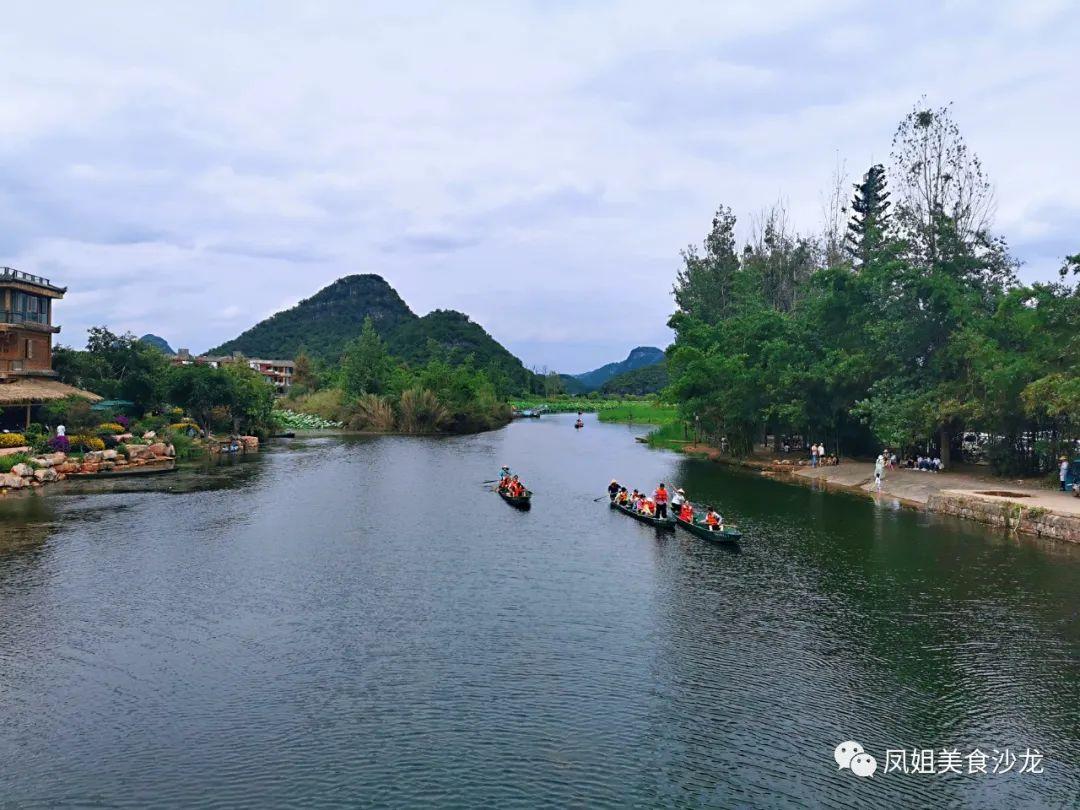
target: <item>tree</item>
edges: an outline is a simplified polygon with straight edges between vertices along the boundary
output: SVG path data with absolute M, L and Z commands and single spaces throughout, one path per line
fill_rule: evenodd
M 88 329 L 87 349 L 83 352 L 59 346 L 54 353 L 54 366 L 62 381 L 93 391 L 108 398 L 129 400 L 142 409 L 150 409 L 161 402 L 162 385 L 169 363 L 167 357 L 154 347 L 139 340 L 130 332 L 120 335 L 111 332 L 107 327 L 99 326 Z
M 261 375 L 246 365 L 238 363 L 225 365 L 224 370 L 229 379 L 230 388 L 228 406 L 233 422 L 233 429 L 237 434 L 243 430 L 250 432 L 263 432 L 271 427 L 274 395 L 272 388 Z
M 681 254 L 684 266 L 678 272 L 673 292 L 677 306 L 682 313 L 707 323 L 714 323 L 729 314 L 733 303 L 733 281 L 740 268 L 739 258 L 736 252 L 735 229 L 736 219 L 730 208 L 720 206 L 714 216 L 711 229 L 704 242 L 704 252 L 700 255 L 695 245 L 688 246 Z
M 319 379 L 314 369 L 310 358 L 302 348 L 294 360 L 294 368 L 292 386 L 298 393 L 302 393 L 317 390 L 319 386 Z
M 343 361 L 343 391 L 352 398 L 366 393 L 381 394 L 385 390 L 393 369 L 393 363 L 382 340 L 376 331 L 371 317 L 366 317 L 363 325 L 361 334 L 347 344 Z
M 165 395 L 169 402 L 189 412 L 208 434 L 213 423 L 213 412 L 215 408 L 230 408 L 234 401 L 233 377 L 225 369 L 196 364 L 177 366 L 170 369 L 165 382 Z
M 906 234 L 925 260 L 935 262 L 940 254 L 939 223 L 941 219 L 950 220 L 960 242 L 968 244 L 975 235 L 986 233 L 995 207 L 993 190 L 983 171 L 980 159 L 970 151 L 952 117 L 950 104 L 936 110 L 917 106 L 901 121 L 894 135 L 891 154 L 902 198 L 897 210 Z
M 860 264 L 866 264 L 874 251 L 882 244 L 888 227 L 890 202 L 885 169 L 880 163 L 870 167 L 864 176 L 862 182 L 854 185 L 855 194 L 851 204 L 853 213 L 849 222 L 845 245 L 848 254 Z

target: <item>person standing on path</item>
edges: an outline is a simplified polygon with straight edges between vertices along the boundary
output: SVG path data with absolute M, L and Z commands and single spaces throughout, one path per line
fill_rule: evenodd
M 1059 477 L 1061 491 L 1065 492 L 1069 491 L 1066 485 L 1069 469 L 1069 463 L 1066 456 L 1060 456 Z
M 875 462 L 875 487 L 877 492 L 881 492 L 882 488 L 882 482 L 884 474 L 884 456 L 880 453 Z
M 811 444 L 810 449 L 810 457 L 812 469 L 818 466 L 817 444 Z

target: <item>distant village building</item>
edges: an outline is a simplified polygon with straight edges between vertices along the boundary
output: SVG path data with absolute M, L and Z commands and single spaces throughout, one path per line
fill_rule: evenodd
M 215 368 L 234 363 L 243 363 L 260 374 L 274 389 L 279 396 L 289 392 L 296 366 L 293 360 L 247 358 L 239 352 L 223 356 L 193 356 L 187 348 L 180 348 L 171 359 L 173 365 L 205 364 Z
M 60 331 L 60 327 L 53 324 L 53 302 L 62 299 L 68 288 L 54 286 L 48 279 L 6 267 L 0 267 L 0 429 L 24 428 L 35 418 L 35 410 L 45 403 L 72 395 L 81 396 L 93 402 L 101 401 L 101 396 L 59 382 L 57 373 L 52 369 L 52 336 Z

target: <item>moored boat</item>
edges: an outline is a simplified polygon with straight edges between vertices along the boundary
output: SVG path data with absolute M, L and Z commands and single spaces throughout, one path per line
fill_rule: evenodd
M 609 502 L 611 508 L 630 516 L 643 523 L 653 526 L 658 529 L 674 529 L 675 521 L 670 515 L 665 519 L 644 515 L 621 505 L 613 500 Z
M 742 537 L 742 533 L 733 528 L 727 528 L 715 531 L 700 523 L 696 522 L 684 521 L 676 516 L 676 523 L 694 535 L 709 542 L 718 543 L 738 543 Z

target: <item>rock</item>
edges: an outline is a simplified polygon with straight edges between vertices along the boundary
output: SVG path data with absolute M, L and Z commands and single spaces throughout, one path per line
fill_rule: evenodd
M 92 451 L 85 453 L 84 458 L 85 461 L 92 461 L 96 462 L 102 459 L 105 451 Z
M 175 447 L 170 443 L 166 449 L 166 456 L 170 458 L 174 458 L 176 454 Z
M 34 477 L 41 482 L 51 482 L 57 480 L 58 476 L 57 472 L 51 467 L 46 467 L 34 471 Z
M 57 471 L 57 472 L 64 475 L 79 471 L 79 464 L 71 461 L 65 461 L 65 462 L 53 468 Z
M 80 473 L 96 473 L 99 471 L 99 467 L 98 463 L 92 462 L 84 462 L 80 468 Z
M 24 463 L 20 463 L 13 466 L 11 470 L 11 474 L 23 477 L 29 477 L 33 475 L 34 469 L 29 465 Z
M 241 436 L 240 439 L 246 449 L 251 450 L 256 450 L 259 446 L 259 440 L 257 436 Z
M 156 431 L 149 431 L 142 435 L 143 439 L 151 440 L 156 438 Z
M 0 488 L 20 489 L 26 486 L 27 483 L 21 476 L 12 474 L 0 474 Z
M 52 459 L 48 457 L 38 457 L 31 460 L 37 467 L 46 468 L 52 467 L 54 463 Z
M 102 455 L 103 460 L 108 461 L 115 461 L 119 455 L 115 449 L 111 449 L 109 450 L 105 450 Z
M 111 470 L 115 467 L 115 462 L 109 461 L 102 461 L 99 466 L 100 470 L 104 471 Z
M 145 454 L 147 447 L 142 445 L 129 445 L 126 446 L 126 450 L 129 460 L 134 460 Z
M 167 448 L 165 444 L 160 442 L 152 444 L 147 448 L 149 455 L 164 457 L 167 455 Z

